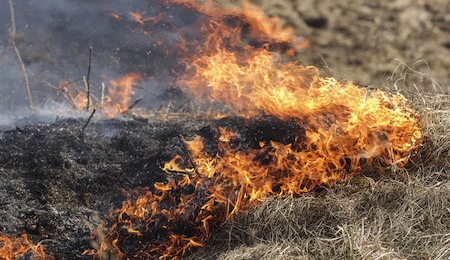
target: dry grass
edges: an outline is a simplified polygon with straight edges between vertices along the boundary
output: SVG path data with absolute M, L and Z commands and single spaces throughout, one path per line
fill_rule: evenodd
M 449 96 L 441 94 L 440 89 L 433 80 L 397 61 L 398 71 L 386 81 L 391 90 L 402 92 L 407 96 L 420 115 L 424 130 L 424 144 L 415 156 L 411 157 L 411 164 L 405 169 L 394 168 L 378 169 L 367 167 L 361 175 L 328 188 L 293 199 L 271 199 L 256 207 L 246 214 L 240 215 L 214 235 L 204 250 L 200 250 L 193 254 L 189 259 L 358 259 L 450 259 L 450 161 L 450 105 Z

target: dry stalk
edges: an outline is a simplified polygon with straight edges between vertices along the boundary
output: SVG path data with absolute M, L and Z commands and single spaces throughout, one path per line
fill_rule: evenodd
M 411 96 L 420 98 L 426 93 L 437 94 L 441 94 L 446 92 L 444 90 L 437 81 L 430 76 L 427 72 L 423 72 L 419 71 L 416 67 L 425 66 L 429 72 L 430 68 L 427 61 L 423 59 L 419 60 L 415 62 L 410 66 L 404 62 L 398 59 L 394 59 L 391 63 L 389 67 L 393 68 L 393 72 L 385 81 L 385 85 L 390 86 L 392 91 L 399 92 L 406 92 Z M 431 89 L 422 89 L 426 86 L 427 88 L 431 86 Z M 422 100 L 425 105 L 426 101 Z
M 17 57 L 21 65 L 22 70 L 24 75 L 26 86 L 29 103 L 29 107 L 32 108 L 34 107 L 30 88 L 29 83 L 28 75 L 27 71 L 20 54 L 19 50 L 16 45 L 15 40 L 16 32 L 15 21 L 14 8 L 12 0 L 9 0 L 10 11 L 11 19 L 11 26 L 9 32 L 10 41 L 15 51 Z
M 91 114 L 86 122 L 82 128 L 80 135 L 81 136 L 83 136 L 85 130 L 88 125 L 91 121 L 96 111 L 94 108 Z
M 126 110 L 121 114 L 125 114 L 124 115 L 128 113 L 131 109 L 133 109 L 135 105 L 137 105 L 141 100 L 142 102 L 142 98 L 140 98 L 136 100 L 126 109 L 128 110 Z
M 90 106 L 90 95 L 91 91 L 90 78 L 92 63 L 92 47 L 90 47 L 89 52 L 89 62 L 87 75 L 86 79 L 87 85 L 87 101 L 86 110 L 89 110 Z
M 197 168 L 197 166 L 188 148 L 186 144 L 186 141 L 182 135 L 180 133 L 179 138 L 180 139 L 184 150 L 188 158 L 191 165 L 194 169 L 195 172 Z
M 105 87 L 105 83 L 103 82 L 102 81 L 101 88 L 102 86 L 101 91 L 101 98 L 100 103 L 102 110 L 104 106 L 105 94 L 104 96 Z

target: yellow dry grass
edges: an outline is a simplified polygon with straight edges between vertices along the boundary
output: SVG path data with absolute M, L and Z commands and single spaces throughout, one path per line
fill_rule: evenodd
M 399 61 L 394 61 L 393 65 L 398 66 L 386 81 L 386 87 L 391 91 L 400 92 L 407 96 L 421 117 L 424 133 L 423 145 L 411 159 L 411 163 L 405 168 L 392 167 L 382 168 L 375 164 L 366 166 L 362 174 L 332 187 L 325 187 L 315 192 L 293 199 L 270 199 L 246 213 L 238 216 L 214 235 L 205 249 L 196 252 L 188 259 L 376 259 L 450 259 L 450 99 L 432 79 Z

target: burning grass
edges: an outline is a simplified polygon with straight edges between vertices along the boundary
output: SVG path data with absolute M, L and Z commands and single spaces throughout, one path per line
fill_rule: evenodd
M 27 235 L 24 232 L 20 237 L 0 235 L 0 255 L 1 259 L 8 260 L 17 259 L 28 253 L 33 256 L 34 259 L 54 259 L 50 256 L 47 256 L 44 251 L 44 247 L 40 244 L 34 245 L 30 242 Z
M 419 100 L 427 102 L 415 105 L 420 112 L 424 128 L 425 144 L 404 169 L 394 164 L 388 166 L 380 161 L 364 165 L 361 170 L 361 174 L 338 184 L 334 187 L 321 186 L 297 198 L 268 198 L 260 205 L 237 201 L 238 197 L 253 200 L 249 194 L 232 198 L 231 193 L 224 198 L 225 203 L 231 203 L 226 210 L 230 215 L 220 217 L 220 213 L 204 216 L 207 222 L 201 220 L 202 213 L 197 213 L 198 228 L 203 225 L 203 237 L 184 237 L 178 241 L 156 247 L 161 254 L 183 254 L 195 247 L 207 247 L 193 254 L 189 259 L 252 259 L 257 256 L 263 259 L 336 258 L 387 258 L 391 259 L 420 258 L 446 259 L 449 255 L 450 229 L 448 222 L 450 215 L 450 201 L 446 195 L 450 190 L 447 158 L 449 145 L 447 131 L 449 107 L 446 96 L 436 97 L 422 95 Z M 130 222 L 123 221 L 122 228 L 128 228 L 128 237 L 137 232 L 140 225 L 145 224 L 153 230 L 154 204 L 165 199 L 178 190 L 172 181 L 163 186 L 155 185 L 156 189 L 164 193 L 150 194 L 140 198 L 149 200 L 139 207 L 129 204 L 118 211 L 120 218 L 125 214 Z M 143 214 L 153 214 L 141 224 L 133 225 L 131 221 L 137 221 L 130 214 L 137 214 L 136 208 L 144 210 Z M 228 222 L 219 223 L 222 227 L 211 235 L 207 234 L 211 231 L 206 224 L 211 221 L 210 217 L 214 218 L 216 226 L 218 218 L 228 219 Z M 202 163 L 196 160 L 202 149 L 190 147 L 192 159 L 197 166 L 203 167 Z M 196 170 L 177 167 L 175 163 L 167 171 L 191 173 Z M 227 132 L 221 132 L 222 136 L 219 140 L 228 142 L 237 136 Z M 177 210 L 189 210 L 180 208 L 168 208 L 166 217 L 178 215 Z M 203 186 L 205 194 L 215 194 L 208 187 L 216 186 Z M 204 185 L 203 181 L 195 177 L 191 180 L 198 185 Z M 210 195 L 210 199 L 220 204 L 220 200 Z M 186 205 L 200 202 L 191 199 Z M 198 139 L 187 146 L 198 145 Z M 204 205 L 210 204 L 203 199 Z M 122 236 L 127 233 L 119 231 Z M 235 214 L 235 218 L 228 217 Z
M 278 134 L 292 136 L 291 141 L 283 143 L 264 137 L 254 147 L 241 137 L 246 132 L 235 132 L 225 128 L 213 129 L 213 140 L 208 141 L 199 134 L 191 141 L 183 141 L 185 148 L 184 156 L 177 156 L 161 169 L 167 173 L 167 180 L 153 184 L 148 191 L 133 200 L 124 201 L 121 208 L 111 212 L 112 223 L 110 229 L 100 232 L 107 234 L 99 249 L 86 252 L 100 258 L 104 253 L 139 258 L 161 257 L 166 258 L 179 258 L 186 255 L 195 248 L 203 247 L 215 230 L 238 214 L 272 197 L 295 197 L 323 185 L 329 186 L 360 173 L 362 166 L 378 160 L 382 166 L 403 167 L 421 144 L 422 135 L 417 116 L 402 95 L 361 88 L 352 83 L 329 78 L 321 77 L 316 68 L 305 66 L 289 59 L 301 49 L 294 34 L 284 30 L 272 31 L 280 24 L 276 20 L 265 18 L 260 10 L 246 4 L 239 12 L 225 11 L 207 6 L 186 5 L 187 9 L 204 13 L 209 19 L 198 19 L 199 34 L 203 36 L 205 43 L 193 53 L 185 51 L 189 49 L 189 42 L 183 38 L 183 28 L 179 28 L 181 53 L 180 60 L 186 65 L 186 70 L 177 83 L 199 102 L 207 105 L 217 103 L 228 107 L 226 115 L 230 117 L 237 115 L 243 118 L 259 118 L 266 115 L 280 120 L 279 126 L 291 122 L 301 130 Z M 145 19 L 139 16 L 138 21 L 145 33 L 150 26 L 144 26 L 143 21 L 154 23 L 153 19 Z M 271 130 L 258 130 L 266 133 L 277 132 L 278 125 L 274 124 Z M 206 144 L 215 147 L 212 151 L 204 150 Z M 273 48 L 281 44 L 289 48 Z
M 373 165 L 362 170 L 362 174 L 329 188 L 324 187 L 311 193 L 292 199 L 270 199 L 226 224 L 221 231 L 215 234 L 207 247 L 188 258 L 191 259 L 203 258 L 218 259 L 253 259 L 257 257 L 263 259 L 448 259 L 450 255 L 450 182 L 449 163 L 448 158 L 450 147 L 449 129 L 450 107 L 447 96 L 417 94 L 416 107 L 420 112 L 424 129 L 425 143 L 418 154 L 412 158 L 409 166 L 404 169 L 395 167 L 377 168 Z
M 323 187 L 294 199 L 270 199 L 246 213 L 240 215 L 225 225 L 221 231 L 215 234 L 209 246 L 187 258 L 249 259 L 337 259 L 450 259 L 450 174 L 448 157 L 450 152 L 450 104 L 448 94 L 443 96 L 439 85 L 426 74 L 414 70 L 399 61 L 395 61 L 399 69 L 396 74 L 389 77 L 387 83 L 390 89 L 403 93 L 410 99 L 410 103 L 419 114 L 424 136 L 424 144 L 404 169 L 396 166 L 381 167 L 375 163 L 363 167 L 360 175 L 339 183 L 332 187 Z
M 426 257 L 445 258 L 449 253 L 449 213 L 447 160 L 448 148 L 446 129 L 439 126 L 448 123 L 448 103 L 424 96 L 407 100 L 402 94 L 361 87 L 349 82 L 321 76 L 317 68 L 305 66 L 292 59 L 304 46 L 291 31 L 282 29 L 278 20 L 267 18 L 246 2 L 241 10 L 221 10 L 207 4 L 199 6 L 190 1 L 174 1 L 163 2 L 171 8 L 192 12 L 199 16 L 193 27 L 198 35 L 194 37 L 175 22 L 166 27 L 176 32 L 177 50 L 166 49 L 168 57 L 176 57 L 184 67 L 181 75 L 177 75 L 176 84 L 194 98 L 196 102 L 215 110 L 217 104 L 224 107 L 225 117 L 205 123 L 182 121 L 184 125 L 195 124 L 185 139 L 181 130 L 173 130 L 154 142 L 166 142 L 165 147 L 151 143 L 154 160 L 167 160 L 156 169 L 156 164 L 147 172 L 156 176 L 142 178 L 132 175 L 141 168 L 147 168 L 151 160 L 139 153 L 144 134 L 132 142 L 127 142 L 128 133 L 113 137 L 109 144 L 99 144 L 94 136 L 84 133 L 94 112 L 76 136 L 73 132 L 65 145 L 81 154 L 99 148 L 110 157 L 125 161 L 120 155 L 126 150 L 139 164 L 120 171 L 110 188 L 131 175 L 126 181 L 139 184 L 129 185 L 121 205 L 113 209 L 93 234 L 92 247 L 83 252 L 84 257 L 104 258 L 171 258 L 178 259 L 194 252 L 193 257 L 246 258 L 245 254 L 262 258 L 333 258 L 383 258 Z M 138 74 L 132 73 L 111 82 L 112 87 L 91 105 L 89 86 L 87 92 L 70 90 L 70 84 L 61 86 L 76 109 L 90 109 L 100 105 L 106 118 L 126 114 L 131 108 L 136 83 L 150 79 Z M 27 167 L 41 182 L 38 191 L 40 203 L 54 203 L 54 198 L 45 198 L 41 189 L 51 193 L 49 185 L 55 180 L 47 176 L 47 164 L 61 170 L 88 163 L 89 158 L 75 160 L 61 156 L 61 145 L 52 140 L 43 144 L 42 138 L 30 139 L 50 154 L 29 155 L 32 163 Z M 145 12 L 131 12 L 127 15 L 137 24 L 136 31 L 151 39 L 156 24 L 164 20 L 165 14 L 147 17 Z M 175 147 L 179 153 L 171 160 L 161 154 L 161 150 Z M 9 135 L 21 141 L 21 129 Z M 121 21 L 127 16 L 113 12 L 112 17 Z M 116 157 L 107 149 L 113 147 L 122 153 Z M 31 244 L 19 254 L 36 249 Z M 83 194 L 74 199 L 85 203 Z M 16 160 L 4 156 L 7 163 Z
M 413 259 L 417 258 L 448 259 L 449 255 L 450 230 L 449 223 L 450 215 L 449 202 L 450 181 L 448 155 L 450 148 L 449 122 L 450 104 L 447 96 L 421 94 L 411 99 L 414 106 L 421 116 L 424 133 L 424 143 L 416 155 L 410 158 L 410 163 L 403 169 L 394 166 L 383 167 L 375 161 L 361 169 L 361 174 L 330 187 L 322 185 L 317 189 L 294 198 L 271 198 L 240 213 L 213 231 L 203 248 L 186 257 L 190 259 L 250 259 L 257 257 L 264 259 L 287 259 L 362 258 Z M 107 157 L 100 152 L 110 150 L 117 158 L 110 162 L 120 162 L 119 158 L 146 157 L 142 165 L 130 166 L 131 162 L 121 162 L 130 169 L 146 169 L 147 160 L 159 158 L 157 154 L 158 148 L 145 147 L 157 141 L 164 144 L 162 136 L 152 137 L 147 134 L 155 127 L 175 138 L 180 130 L 190 136 L 199 130 L 187 130 L 179 127 L 172 129 L 164 124 L 149 126 L 136 136 L 137 129 L 130 128 L 110 141 L 102 139 L 98 142 L 98 130 L 87 129 L 85 141 L 81 143 L 70 129 L 77 129 L 75 125 L 63 126 L 56 124 L 48 134 L 44 130 L 35 131 L 31 125 L 28 129 L 13 131 L 22 138 L 31 138 L 35 135 L 43 147 L 58 145 L 51 154 L 44 150 L 36 159 L 43 162 L 39 171 L 52 170 L 33 181 L 31 190 L 38 191 L 57 208 L 59 212 L 66 212 L 56 201 L 61 190 L 42 178 L 49 174 L 52 179 L 59 180 L 52 176 L 59 171 L 58 164 L 73 164 L 63 171 L 74 176 L 75 190 L 66 181 L 57 185 L 70 192 L 79 192 L 79 196 L 84 197 L 83 202 L 78 202 L 69 196 L 58 200 L 74 200 L 75 205 L 87 203 L 92 207 L 104 200 L 104 207 L 109 208 L 112 203 L 110 189 L 117 178 L 122 178 L 125 185 L 139 176 L 129 171 L 129 177 L 118 177 L 124 174 L 114 169 L 114 165 L 107 169 L 108 175 L 99 174 L 95 169 L 107 166 L 90 161 L 89 157 L 104 161 Z M 87 237 L 73 245 L 51 231 L 50 226 L 55 224 L 51 222 L 38 224 L 51 238 L 70 250 L 80 250 L 80 245 L 88 246 Z M 74 256 L 73 251 L 65 251 L 51 242 L 45 242 L 43 251 L 48 255 Z M 64 234 L 78 242 L 77 232 L 70 232 L 70 225 L 65 228 L 63 222 L 58 222 Z M 19 139 L 16 143 L 24 143 L 28 149 L 40 150 L 40 146 L 31 144 Z M 36 245 L 44 236 L 33 233 L 31 245 Z M 76 159 L 81 165 L 67 158 L 78 158 L 79 151 L 84 151 L 88 157 Z M 63 213 L 71 221 L 81 221 L 72 213 Z M 96 189 L 99 193 L 96 198 L 89 199 L 89 194 Z M 8 157 L 2 156 L 4 168 L 8 170 Z M 130 127 L 147 124 L 137 122 L 129 122 Z M 16 148 L 5 146 L 9 152 L 17 153 Z M 141 153 L 139 149 L 150 149 L 150 154 Z M 105 129 L 93 122 L 92 128 Z M 231 125 L 242 126 L 242 122 L 237 121 Z M 79 177 L 76 172 L 90 172 Z M 11 134 L 4 132 L 1 141 Z M 72 155 L 71 148 L 74 144 L 76 149 Z M 32 160 L 16 157 L 25 162 Z M 47 188 L 43 189 L 42 182 L 46 182 Z M 49 215 L 48 219 L 54 218 L 59 215 Z M 50 135 L 54 130 L 59 136 Z M 88 188 L 83 188 L 82 183 L 86 183 Z M 98 200 L 94 205 L 89 200 Z M 62 157 L 54 159 L 60 152 Z M 61 139 L 67 144 L 61 146 Z M 80 228 L 83 222 L 76 222 Z M 84 165 L 91 168 L 78 168 Z M 225 126 L 219 122 L 216 126 Z M 110 142 L 113 146 L 104 146 Z M 100 197 L 104 192 L 107 197 Z M 122 127 L 123 123 L 115 122 Z M 48 194 L 52 190 L 57 193 Z M 55 211 L 50 209 L 47 214 Z M 137 194 L 129 196 L 136 198 Z

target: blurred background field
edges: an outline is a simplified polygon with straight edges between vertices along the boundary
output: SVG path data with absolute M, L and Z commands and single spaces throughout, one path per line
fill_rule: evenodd
M 352 80 L 362 85 L 379 86 L 392 84 L 389 79 L 402 77 L 395 74 L 400 72 L 395 61 L 399 60 L 415 70 L 429 75 L 442 87 L 442 91 L 447 92 L 450 84 L 450 6 L 446 0 L 419 1 L 409 0 L 383 0 L 379 1 L 351 0 L 328 1 L 324 0 L 256 0 L 255 3 L 262 5 L 267 14 L 280 17 L 283 24 L 294 28 L 297 35 L 305 37 L 310 43 L 302 56 L 305 64 L 317 66 L 323 70 L 337 77 Z M 236 3 L 240 1 L 230 1 Z

